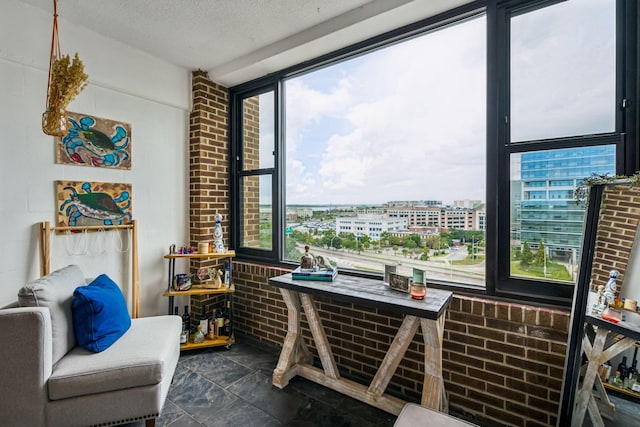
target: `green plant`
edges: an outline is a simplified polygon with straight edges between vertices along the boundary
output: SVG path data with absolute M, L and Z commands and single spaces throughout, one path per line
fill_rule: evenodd
M 640 186 L 640 172 L 637 172 L 630 176 L 618 175 L 612 176 L 608 174 L 593 174 L 583 179 L 576 187 L 574 191 L 574 197 L 577 203 L 586 202 L 589 192 L 591 186 L 603 184 L 624 180 L 629 182 L 633 186 Z

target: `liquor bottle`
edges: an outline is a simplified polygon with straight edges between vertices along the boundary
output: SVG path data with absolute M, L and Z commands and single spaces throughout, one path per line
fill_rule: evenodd
M 216 339 L 218 338 L 218 334 L 216 321 L 217 313 L 217 308 L 214 306 L 212 306 L 212 313 L 209 325 L 209 339 Z
M 227 299 L 226 303 L 226 307 L 224 315 L 224 335 L 229 336 L 231 336 L 231 330 L 230 326 L 231 318 L 231 301 Z
M 202 312 L 202 313 L 199 320 L 199 324 L 201 328 L 202 333 L 207 336 L 208 330 L 208 321 L 206 313 L 206 305 L 203 305 Z
M 188 311 L 188 307 L 189 306 L 185 305 L 184 313 L 182 316 L 183 330 L 187 331 L 187 333 L 190 333 L 190 325 L 191 321 L 190 316 Z
M 174 315 L 179 316 L 179 310 L 177 306 L 175 306 L 174 309 Z
M 623 386 L 623 380 L 621 379 L 621 375 L 619 371 L 616 371 L 615 373 L 615 377 L 613 377 L 609 382 L 615 386 L 622 388 Z
M 624 387 L 631 390 L 632 390 L 638 379 L 637 363 L 637 359 L 634 358 L 632 365 L 628 370 L 627 378 L 628 380 L 628 384 Z
M 224 321 L 225 320 L 224 315 L 224 307 L 222 304 L 218 309 L 216 313 L 216 327 L 218 332 L 217 333 L 218 337 L 219 337 L 224 334 L 223 333 Z
M 632 365 L 629 369 L 628 371 L 629 375 L 635 383 L 638 377 L 637 363 L 637 359 L 634 358 Z
M 627 367 L 627 357 L 625 356 L 623 356 L 623 358 L 620 364 L 618 365 L 617 370 L 618 371 L 620 372 L 620 376 L 622 379 L 627 377 L 628 373 L 627 372 L 628 368 Z
M 229 261 L 225 266 L 224 281 L 225 286 L 228 288 L 232 287 L 231 286 L 231 266 Z
M 194 335 L 194 343 L 200 343 L 204 341 L 204 335 L 202 331 L 201 325 L 198 325 L 196 331 Z
M 612 366 L 610 361 L 606 361 L 604 364 L 604 369 L 602 377 L 603 381 L 604 381 L 608 382 L 610 378 L 611 374 Z

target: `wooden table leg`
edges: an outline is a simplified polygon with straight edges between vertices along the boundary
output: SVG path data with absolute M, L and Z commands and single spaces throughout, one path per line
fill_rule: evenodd
M 403 400 L 384 393 L 418 328 L 422 327 L 425 346 L 425 369 L 423 389 L 422 405 L 434 409 L 448 410 L 442 375 L 442 347 L 445 316 L 444 312 L 437 320 L 421 319 L 411 315 L 406 315 L 374 378 L 368 387 L 359 383 L 340 377 L 334 357 L 312 296 L 308 294 L 296 292 L 285 288 L 279 288 L 288 311 L 288 329 L 277 365 L 273 373 L 272 382 L 277 387 L 284 388 L 292 377 L 297 375 L 327 387 L 395 415 L 400 413 L 406 402 Z M 323 369 L 312 366 L 313 358 L 306 347 L 301 336 L 301 307 L 304 311 Z
M 419 324 L 419 320 L 414 316 L 406 315 L 404 320 L 385 356 L 367 391 L 377 397 L 381 396 L 384 392 L 396 370 L 415 334 Z
M 443 314 L 438 320 L 421 319 L 421 325 L 424 342 L 424 377 L 421 404 L 426 407 L 448 413 L 448 400 L 446 396 L 442 374 L 442 349 L 444 329 L 445 314 Z
M 298 363 L 302 361 L 309 362 L 312 360 L 312 356 L 306 347 L 301 335 L 300 320 L 301 313 L 300 306 L 300 299 L 298 293 L 280 287 L 281 294 L 288 310 L 288 329 L 278 362 L 272 377 L 272 383 L 276 386 L 282 389 L 288 384 L 290 379 L 296 375 Z
M 313 338 L 325 375 L 330 378 L 336 379 L 340 377 L 334 357 L 316 308 L 313 298 L 308 294 L 299 294 L 300 298 Z
M 627 337 L 617 341 L 617 337 L 610 335 L 610 331 L 603 327 L 598 327 L 594 335 L 592 330 L 587 330 L 582 342 L 582 349 L 588 361 L 584 374 L 583 383 L 577 394 L 572 421 L 572 427 L 582 426 L 586 413 L 588 413 L 593 426 L 603 427 L 604 423 L 602 419 L 600 408 L 593 395 L 593 387 L 596 387 L 600 395 L 600 405 L 604 406 L 604 414 L 611 417 L 615 414 L 615 406 L 611 403 L 605 390 L 597 376 L 598 369 L 602 363 L 606 362 L 635 344 L 635 340 Z M 593 343 L 589 342 L 592 335 Z
M 583 348 L 587 347 L 591 347 L 590 351 L 585 351 L 588 360 L 588 364 L 585 373 L 582 386 L 579 390 L 576 399 L 572 421 L 572 427 L 579 427 L 583 425 L 584 418 L 592 395 L 592 390 L 599 366 L 598 357 L 603 351 L 606 338 L 609 331 L 603 328 L 599 328 L 596 334 L 592 345 L 583 342 Z M 589 339 L 585 336 L 584 341 Z

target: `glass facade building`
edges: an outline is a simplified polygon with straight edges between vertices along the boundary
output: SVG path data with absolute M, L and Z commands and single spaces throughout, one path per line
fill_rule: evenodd
M 512 170 L 520 170 L 519 179 L 512 181 L 512 246 L 520 246 L 527 242 L 531 248 L 537 248 L 541 240 L 544 244 L 551 258 L 558 257 L 564 258 L 571 257 L 574 262 L 580 250 L 586 206 L 576 202 L 574 191 L 584 178 L 594 174 L 614 176 L 615 172 L 615 145 L 605 145 L 540 151 L 519 154 L 512 158 Z

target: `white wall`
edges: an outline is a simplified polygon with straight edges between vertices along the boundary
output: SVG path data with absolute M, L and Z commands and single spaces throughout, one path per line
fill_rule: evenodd
M 132 127 L 132 170 L 125 171 L 55 164 L 54 139 L 41 131 L 41 117 L 45 103 L 52 19 L 52 14 L 14 0 L 2 0 L 0 7 L 0 154 L 0 306 L 15 300 L 18 289 L 26 282 L 40 276 L 36 224 L 46 220 L 55 223 L 55 180 L 111 181 L 132 183 L 133 216 L 138 222 L 141 314 L 145 316 L 166 313 L 168 301 L 160 296 L 166 285 L 166 262 L 162 258 L 171 243 L 182 245 L 188 243 L 188 113 L 190 106 L 190 71 L 170 64 L 59 18 L 62 52 L 72 54 L 78 51 L 89 77 L 88 87 L 69 105 L 69 110 L 130 123 Z M 53 236 L 52 269 L 71 263 L 78 263 L 89 278 L 105 272 L 121 284 L 128 295 L 129 267 L 125 265 L 130 254 L 121 255 L 117 250 L 120 246 L 118 238 L 87 235 L 89 255 L 69 256 L 84 249 L 78 236 Z M 106 254 L 96 255 L 103 247 L 108 247 Z M 89 17 L 87 23 L 100 17 Z

